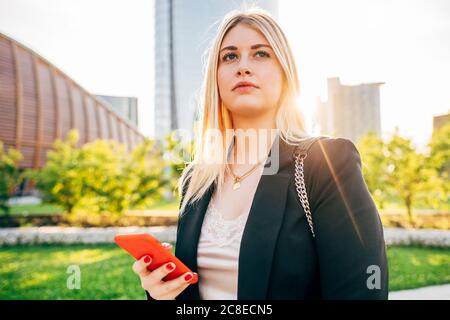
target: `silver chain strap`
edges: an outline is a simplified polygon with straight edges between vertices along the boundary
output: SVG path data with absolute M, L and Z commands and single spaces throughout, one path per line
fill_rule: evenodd
M 300 201 L 306 214 L 307 220 L 311 230 L 313 238 L 315 238 L 315 235 L 313 225 L 312 216 L 307 195 L 306 187 L 304 177 L 304 160 L 306 157 L 306 153 L 297 153 L 294 155 L 295 161 L 295 171 L 294 175 L 295 179 L 296 190 Z

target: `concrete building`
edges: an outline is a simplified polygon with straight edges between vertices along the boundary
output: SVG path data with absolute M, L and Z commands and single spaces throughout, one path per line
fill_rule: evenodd
M 365 83 L 357 85 L 345 85 L 341 84 L 339 78 L 330 78 L 327 80 L 328 90 L 328 100 L 323 102 L 318 98 L 315 118 L 315 122 L 320 128 L 320 133 L 333 136 L 347 138 L 357 143 L 360 137 L 370 131 L 374 132 L 379 137 L 381 137 L 380 95 L 379 87 L 385 83 Z
M 123 97 L 113 96 L 99 95 L 95 95 L 96 99 L 97 98 L 106 104 L 114 111 L 121 116 L 129 121 L 136 127 L 138 127 L 138 99 L 134 97 Z
M 448 114 L 436 116 L 433 117 L 433 131 L 439 130 L 441 128 L 445 125 L 449 123 L 450 123 L 450 113 L 448 113 Z

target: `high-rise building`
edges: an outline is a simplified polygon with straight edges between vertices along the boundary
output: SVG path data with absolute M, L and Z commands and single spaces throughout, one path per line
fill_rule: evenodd
M 438 131 L 442 129 L 446 125 L 450 124 L 450 113 L 447 113 L 447 114 L 435 116 L 433 118 L 433 135 Z M 448 160 L 444 165 L 443 170 L 446 170 L 447 176 L 448 177 L 450 177 L 450 165 Z
M 104 95 L 95 95 L 97 98 L 106 104 L 114 111 L 119 114 L 124 118 L 131 122 L 135 127 L 138 127 L 138 102 L 137 98 L 133 97 L 108 96 Z
M 449 123 L 450 123 L 450 113 L 448 113 L 448 114 L 436 116 L 433 117 L 433 131 L 439 130 L 440 129 Z
M 237 8 L 243 3 L 248 3 L 248 1 L 237 1 L 221 0 L 209 1 L 193 0 L 189 1 L 181 0 L 156 0 L 155 5 L 155 119 L 154 134 L 157 139 L 163 138 L 172 130 L 183 128 L 192 132 L 198 106 L 199 91 L 202 83 L 203 73 L 203 65 L 206 59 L 204 53 L 217 30 L 218 25 L 225 14 L 231 10 Z M 251 2 L 268 11 L 274 16 L 278 17 L 278 0 L 261 0 Z
M 357 144 L 360 137 L 370 131 L 374 132 L 379 137 L 381 137 L 380 97 L 379 86 L 385 83 L 365 83 L 357 85 L 341 85 L 339 78 L 328 78 L 328 99 L 324 102 L 318 99 L 315 120 L 320 129 L 320 133 L 327 135 L 346 138 Z

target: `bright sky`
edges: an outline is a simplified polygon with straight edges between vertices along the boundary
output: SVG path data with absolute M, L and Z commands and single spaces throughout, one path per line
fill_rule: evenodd
M 383 134 L 389 134 L 398 125 L 402 135 L 412 138 L 417 145 L 423 146 L 430 137 L 432 130 L 432 116 L 450 112 L 450 0 L 331 0 L 297 1 L 281 0 L 280 24 L 284 27 L 291 42 L 298 66 L 302 90 L 300 103 L 306 110 L 306 115 L 311 114 L 311 106 L 315 106 L 316 95 L 321 95 L 326 100 L 326 77 L 340 77 L 342 84 L 355 84 L 371 82 L 386 82 L 381 88 L 381 118 Z
M 280 0 L 279 20 L 290 41 L 297 60 L 302 90 L 300 102 L 307 116 L 311 114 L 317 95 L 326 100 L 326 77 L 340 77 L 343 84 L 355 84 L 371 82 L 386 82 L 381 88 L 382 129 L 384 133 L 392 132 L 395 126 L 399 126 L 401 134 L 412 138 L 419 145 L 426 143 L 432 131 L 432 116 L 450 112 L 450 0 L 325 0 L 303 1 Z M 139 100 L 140 130 L 147 135 L 153 135 L 153 0 L 0 0 L 0 31 L 23 43 L 40 54 L 61 69 L 91 93 L 111 95 L 136 96 Z

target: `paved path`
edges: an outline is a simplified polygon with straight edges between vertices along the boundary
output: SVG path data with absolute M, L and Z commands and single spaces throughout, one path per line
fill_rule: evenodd
M 113 243 L 115 234 L 128 233 L 150 233 L 162 242 L 175 242 L 176 238 L 176 226 L 165 227 L 161 226 L 155 226 L 153 227 L 119 227 L 97 228 L 60 227 L 35 227 L 13 228 L 0 228 L 0 246 L 5 245 L 30 244 L 54 243 L 69 244 L 88 244 Z
M 430 286 L 416 289 L 396 291 L 389 293 L 389 300 L 450 300 L 450 284 L 445 284 L 447 285 L 442 285 Z
M 109 243 L 113 242 L 114 235 L 118 233 L 130 233 L 147 232 L 157 237 L 160 241 L 175 242 L 176 236 L 176 226 L 157 226 L 155 227 L 123 227 L 101 228 L 54 227 L 34 227 L 12 228 L 0 228 L 0 246 L 6 244 L 12 245 L 17 244 L 61 243 Z M 450 248 L 450 230 L 411 229 L 385 228 L 384 231 L 385 241 L 388 246 L 393 245 L 410 245 L 415 244 L 427 246 L 432 246 Z

